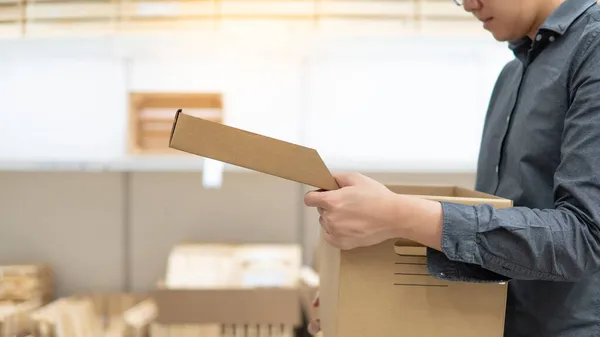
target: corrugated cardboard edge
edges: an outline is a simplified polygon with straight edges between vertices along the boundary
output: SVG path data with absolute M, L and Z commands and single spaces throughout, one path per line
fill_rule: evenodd
M 169 147 L 171 147 L 173 138 L 175 131 L 175 130 L 179 116 L 182 112 L 182 109 L 178 109 L 175 114 L 173 121 L 171 130 L 169 138 Z

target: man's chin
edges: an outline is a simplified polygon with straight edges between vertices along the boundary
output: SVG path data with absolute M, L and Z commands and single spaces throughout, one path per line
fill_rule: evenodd
M 497 32 L 491 31 L 490 32 L 496 41 L 501 42 L 506 42 L 511 40 L 511 38 L 506 34 L 502 34 L 501 32 Z

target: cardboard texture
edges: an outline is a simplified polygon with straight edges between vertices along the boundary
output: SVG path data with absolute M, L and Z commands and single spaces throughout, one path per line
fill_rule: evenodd
M 394 240 L 371 247 L 342 251 L 329 245 L 321 238 L 319 250 L 320 298 L 319 314 L 324 337 L 396 336 L 419 337 L 445 336 L 450 337 L 499 337 L 503 336 L 507 284 L 484 284 L 441 281 L 427 273 L 426 247 L 404 240 Z M 331 190 L 339 188 L 317 151 L 227 126 L 214 123 L 186 115 L 180 110 L 176 115 L 171 136 L 170 146 L 176 149 L 298 182 L 325 190 Z M 497 208 L 512 207 L 512 201 L 454 186 L 386 186 L 395 193 L 412 195 L 428 199 L 466 204 L 490 204 Z

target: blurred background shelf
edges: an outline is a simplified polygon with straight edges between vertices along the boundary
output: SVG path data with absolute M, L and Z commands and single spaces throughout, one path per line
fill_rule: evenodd
M 479 24 L 474 18 L 451 1 L 443 0 L 237 0 L 83 0 L 1 0 L 0 5 L 0 37 L 52 36 L 57 35 L 102 35 L 177 32 L 210 30 L 225 31 L 232 30 L 243 31 L 248 28 L 282 29 L 288 32 L 347 34 L 350 26 L 363 26 L 355 31 L 365 30 L 382 34 L 389 30 L 415 33 L 436 30 L 443 32 L 449 30 L 467 34 L 481 31 L 473 28 Z
M 145 155 L 143 156 L 132 156 L 119 159 L 99 160 L 0 160 L 0 172 L 202 172 L 204 158 L 193 156 L 159 156 Z M 408 173 L 415 172 L 426 173 L 430 172 L 459 173 L 470 173 L 475 171 L 474 163 L 467 161 L 445 161 L 437 160 L 426 161 L 382 162 L 373 161 L 365 162 L 354 162 L 348 159 L 327 160 L 332 163 L 328 167 L 333 171 L 383 172 Z M 243 168 L 226 164 L 223 171 L 230 172 L 252 172 Z

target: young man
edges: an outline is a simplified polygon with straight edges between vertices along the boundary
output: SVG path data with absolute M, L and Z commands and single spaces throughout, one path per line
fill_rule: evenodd
M 393 238 L 407 238 L 429 247 L 429 266 L 436 277 L 453 280 L 510 280 L 505 333 L 506 337 L 600 337 L 600 8 L 594 0 L 471 0 L 462 2 L 464 9 L 472 13 L 498 41 L 507 41 L 516 58 L 504 67 L 493 90 L 482 138 L 476 181 L 477 190 L 514 200 L 515 208 L 498 210 L 486 205 L 472 206 L 422 200 L 393 194 L 379 183 L 359 174 L 336 175 L 340 190 L 308 193 L 305 197 L 306 206 L 317 207 L 328 242 L 343 249 L 372 245 Z

